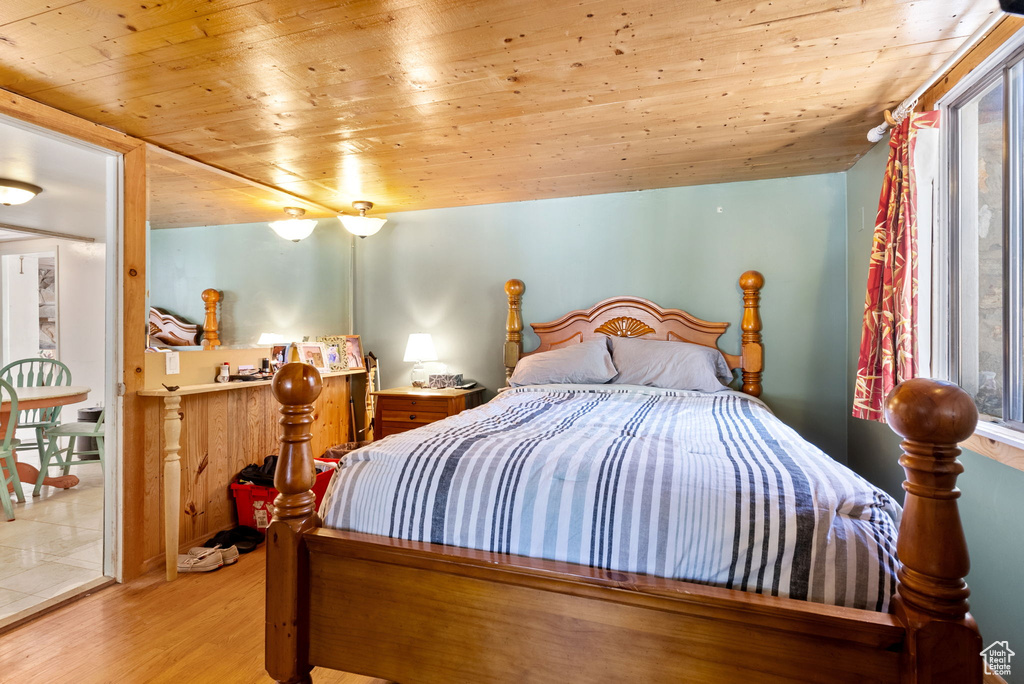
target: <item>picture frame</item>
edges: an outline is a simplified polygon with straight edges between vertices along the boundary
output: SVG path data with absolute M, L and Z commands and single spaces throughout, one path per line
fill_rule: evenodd
M 347 367 L 350 370 L 365 370 L 365 364 L 361 342 L 359 335 L 344 335 L 345 343 L 345 352 Z
M 303 363 L 308 363 L 322 372 L 327 372 L 331 369 L 327 359 L 327 351 L 321 343 L 315 342 L 301 342 L 295 344 L 298 352 L 299 361 Z
M 330 336 L 317 336 L 312 338 L 306 337 L 304 341 L 316 342 L 324 345 L 326 356 L 326 360 L 331 371 L 334 372 L 347 370 L 347 359 L 345 351 L 345 335 L 332 335 Z
M 288 361 L 288 344 L 280 344 L 271 346 L 271 367 L 273 371 L 276 371 Z

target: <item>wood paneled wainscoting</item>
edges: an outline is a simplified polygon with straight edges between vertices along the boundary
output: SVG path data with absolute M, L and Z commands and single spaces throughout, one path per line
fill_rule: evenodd
M 200 544 L 218 531 L 232 527 L 236 521 L 234 500 L 228 487 L 235 475 L 250 462 L 260 464 L 267 455 L 277 453 L 279 444 L 278 405 L 272 394 L 270 381 L 185 386 L 172 393 L 164 389 L 150 389 L 138 391 L 144 399 L 144 423 L 146 427 L 144 447 L 144 556 L 146 570 L 157 567 L 165 561 L 164 531 L 167 527 L 166 511 L 174 511 L 164 496 L 165 486 L 177 469 L 169 452 L 165 419 L 176 414 L 180 420 L 180 493 L 177 520 L 177 545 L 180 550 Z M 315 404 L 312 443 L 314 454 L 319 455 L 330 446 L 350 440 L 350 376 L 364 371 L 325 373 L 323 392 Z M 165 467 L 170 460 L 170 477 L 165 477 Z M 170 408 L 176 398 L 181 406 Z

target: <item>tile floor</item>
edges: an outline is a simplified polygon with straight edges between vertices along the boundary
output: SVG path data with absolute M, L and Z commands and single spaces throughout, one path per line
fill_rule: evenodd
M 22 483 L 27 502 L 21 504 L 15 503 L 15 520 L 8 522 L 0 519 L 0 620 L 96 579 L 102 576 L 103 475 L 99 464 L 73 467 L 71 472 L 82 480 L 78 486 L 67 490 L 44 487 L 39 497 L 33 498 L 30 494 L 35 483 Z M 22 452 L 18 459 L 38 466 L 38 458 L 34 452 Z

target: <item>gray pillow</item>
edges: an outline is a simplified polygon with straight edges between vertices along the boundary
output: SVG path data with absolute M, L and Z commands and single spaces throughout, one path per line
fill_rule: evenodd
M 596 339 L 549 351 L 529 355 L 519 360 L 509 381 L 510 386 L 519 386 L 545 384 L 603 384 L 616 377 L 616 369 L 610 356 L 605 338 Z
M 732 373 L 724 357 L 717 349 L 683 342 L 612 337 L 612 358 L 618 373 L 614 383 L 652 386 L 662 388 L 713 392 L 726 389 L 725 383 L 732 381 Z

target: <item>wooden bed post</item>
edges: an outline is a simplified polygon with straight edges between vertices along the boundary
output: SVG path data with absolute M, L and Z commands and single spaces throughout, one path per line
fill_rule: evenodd
M 525 287 L 524 283 L 517 279 L 509 279 L 505 285 L 505 291 L 508 296 L 508 313 L 506 325 L 506 340 L 504 348 L 504 360 L 506 379 L 510 378 L 522 353 L 522 336 L 523 324 L 521 312 L 521 302 Z
M 210 288 L 203 291 L 201 296 L 204 302 L 205 314 L 201 344 L 204 348 L 211 349 L 215 349 L 220 346 L 219 333 L 219 326 L 217 316 L 217 306 L 222 298 L 222 293 L 216 289 Z
M 955 481 L 964 468 L 956 457 L 961 453 L 957 445 L 973 433 L 979 414 L 970 396 L 953 383 L 920 378 L 897 384 L 887 399 L 885 412 L 890 428 L 903 437 L 900 463 L 906 472 L 904 510 L 896 546 L 901 563 L 893 612 L 905 624 L 907 635 L 903 653 L 903 684 L 942 682 L 978 683 L 982 682 L 981 639 L 974 619 L 968 612 L 969 589 L 964 579 L 969 570 L 969 556 L 957 504 L 960 493 Z
M 308 649 L 309 609 L 309 556 L 302 534 L 321 525 L 314 508 L 315 498 L 311 490 L 315 477 L 313 454 L 310 446 L 313 403 L 322 391 L 322 378 L 312 365 L 289 362 L 277 372 L 273 381 L 273 393 L 281 405 L 281 427 L 280 452 L 273 483 L 280 493 L 274 501 L 274 517 L 267 531 L 267 562 L 265 647 L 267 672 L 278 682 L 297 683 L 311 681 Z
M 763 348 L 761 331 L 762 323 L 759 311 L 760 291 L 764 284 L 764 277 L 759 271 L 749 270 L 740 275 L 739 284 L 743 292 L 744 312 L 741 324 L 742 333 L 741 346 L 743 392 L 754 397 L 758 397 L 762 394 Z

